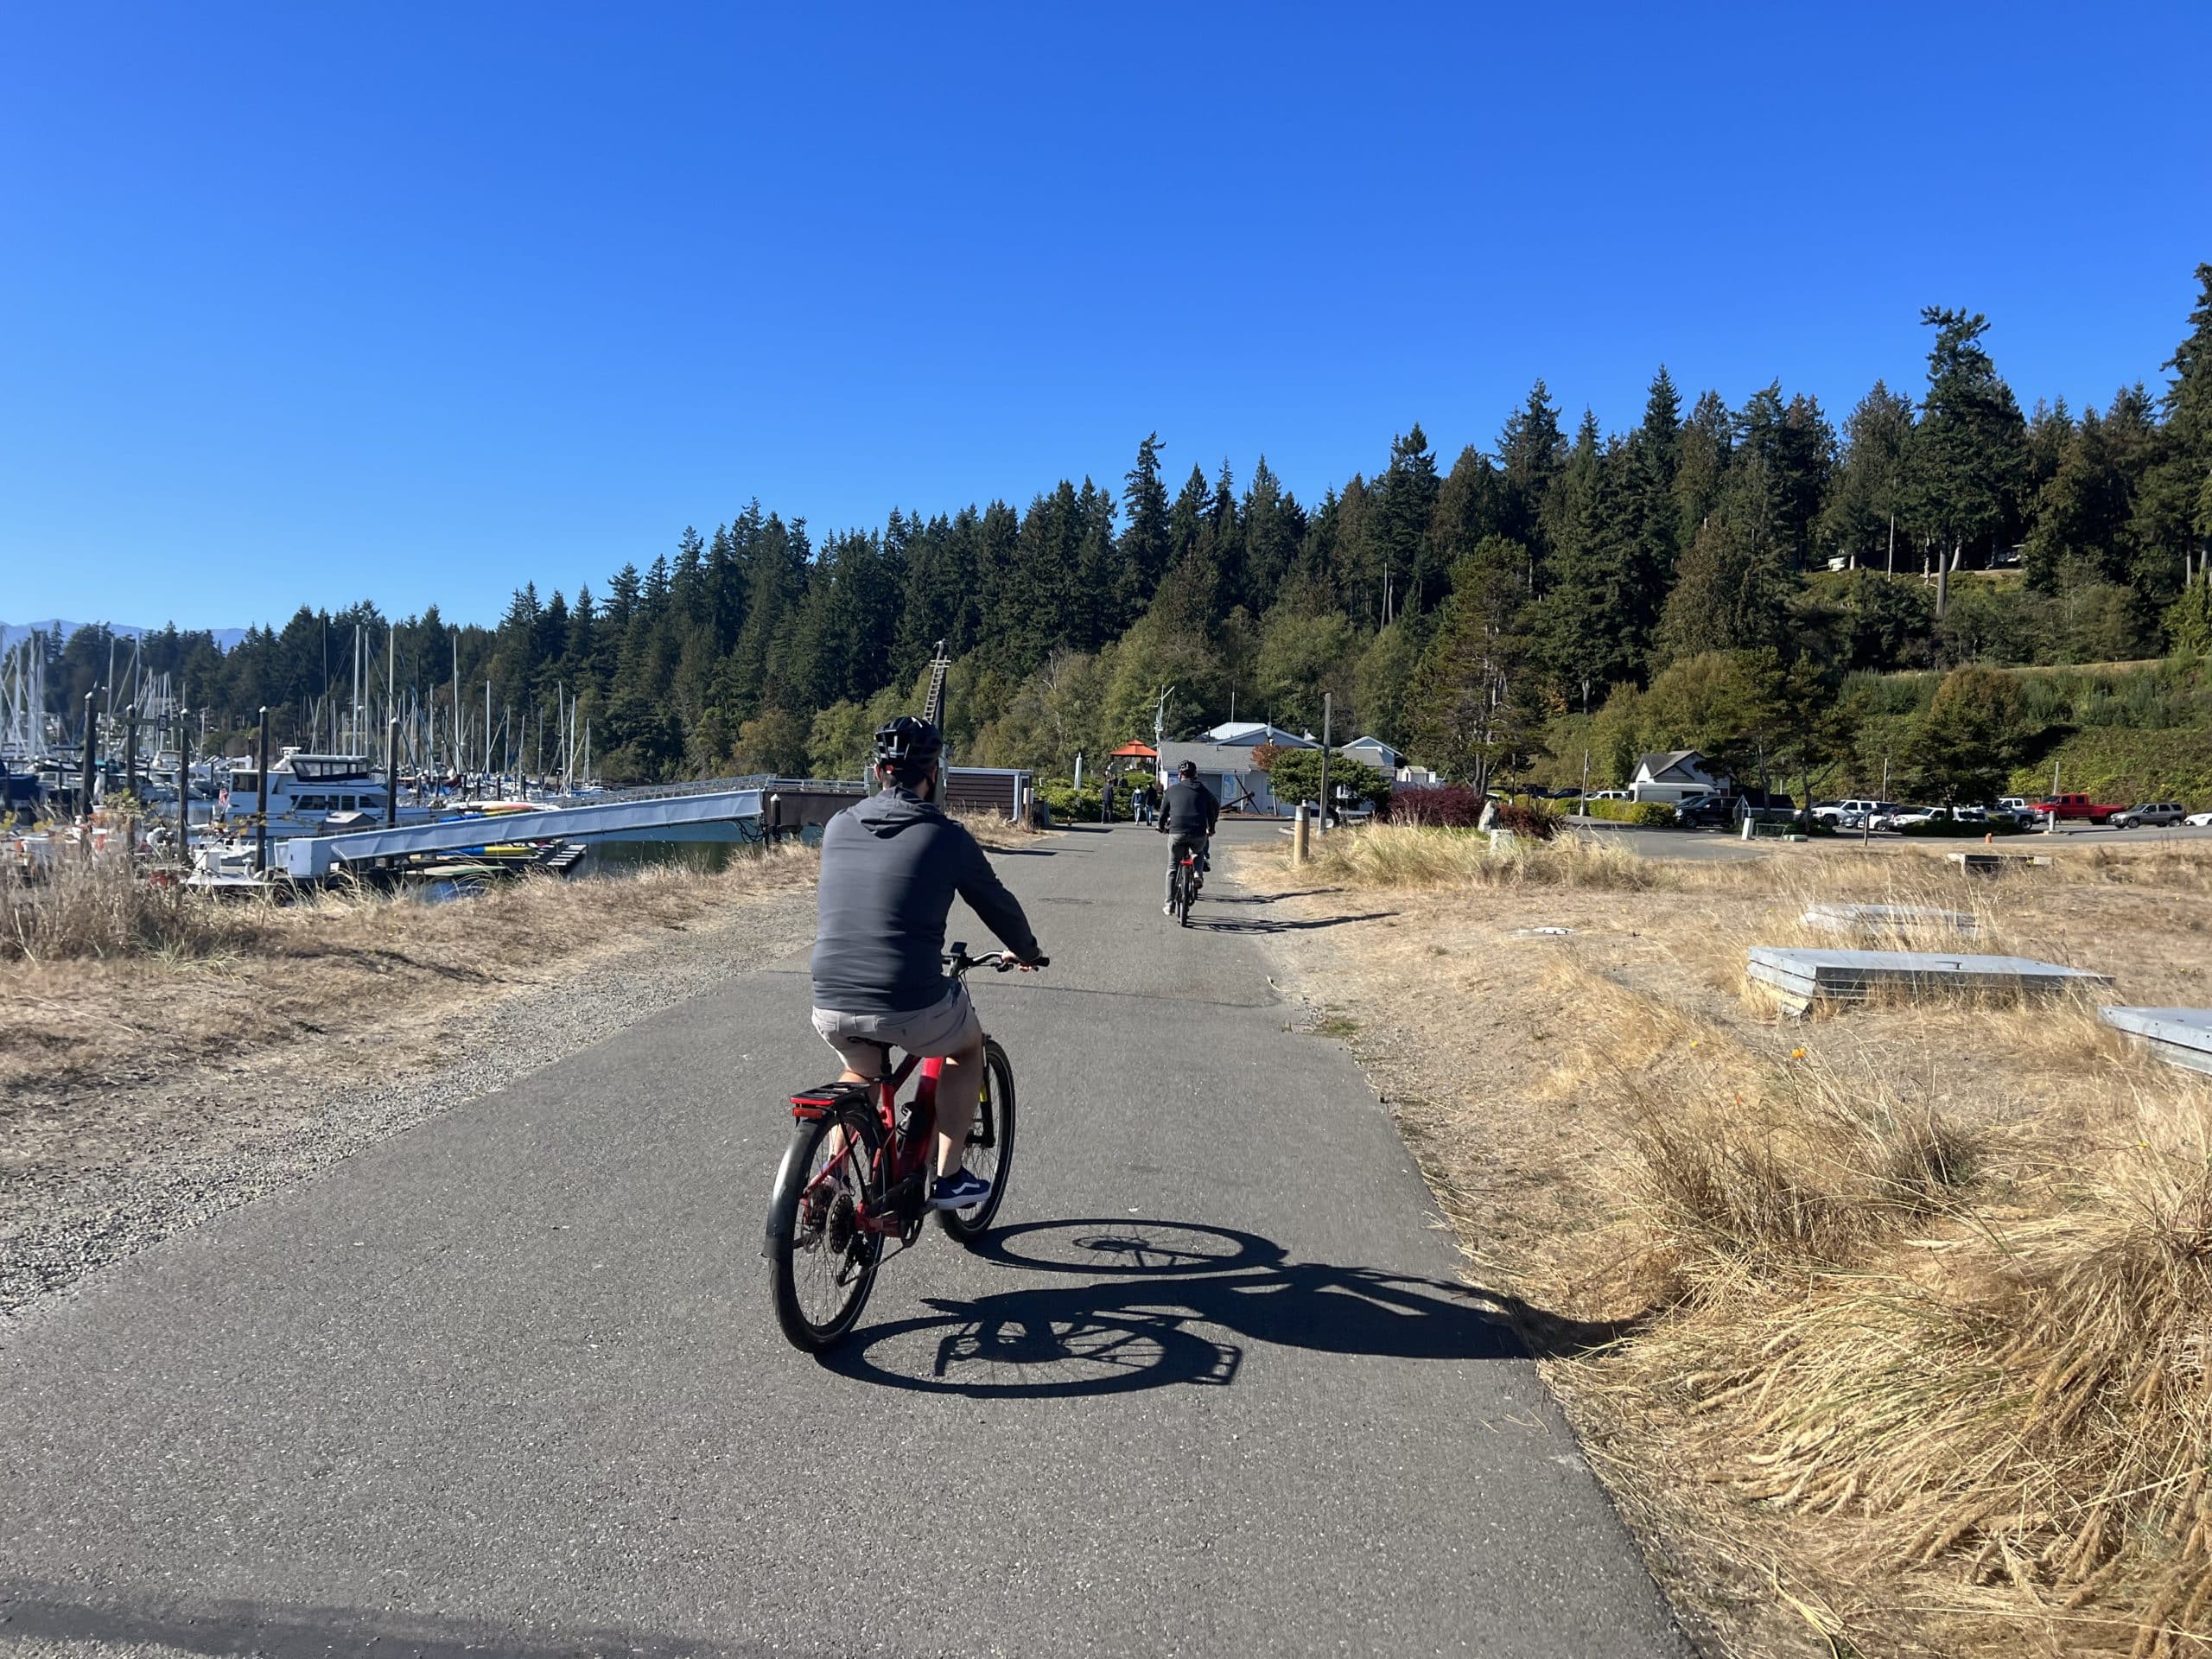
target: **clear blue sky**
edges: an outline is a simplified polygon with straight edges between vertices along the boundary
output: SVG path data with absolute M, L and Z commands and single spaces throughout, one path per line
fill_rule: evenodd
M 2159 378 L 2212 246 L 2212 5 L 1291 8 L 399 4 L 14 5 L 0 10 L 0 616 L 230 626 L 367 595 L 389 610 L 489 620 L 524 577 L 570 591 L 733 515 L 749 497 L 826 529 L 1046 488 L 1062 474 L 1119 481 L 1141 435 L 1158 428 L 1173 474 L 1266 455 L 1303 498 L 1384 461 L 1391 435 L 1419 419 L 1444 457 L 1483 444 L 1539 374 L 1568 410 L 1630 425 L 1655 365 L 1737 402 L 1770 378 L 1816 394 L 1839 422 L 1876 376 L 1920 386 L 1925 302 L 1986 310 L 1998 363 L 2022 397 L 2105 401 L 2121 381 Z

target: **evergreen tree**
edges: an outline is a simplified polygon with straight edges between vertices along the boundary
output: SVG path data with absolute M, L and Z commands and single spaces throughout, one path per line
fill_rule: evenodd
M 1720 501 L 1732 456 L 1735 422 L 1717 391 L 1703 392 L 1680 432 L 1674 493 L 1676 507 L 1676 546 L 1686 550 Z
M 1855 560 L 1860 566 L 1893 571 L 1899 514 L 1904 511 L 1914 416 L 1910 401 L 1891 393 L 1879 379 L 1853 410 L 1847 424 L 1844 454 L 1822 519 L 1821 543 Z
M 1929 359 L 1929 388 L 1913 445 L 1909 493 L 1915 519 L 1939 552 L 1956 557 L 1968 550 L 1987 550 L 2018 522 L 2028 467 L 2025 425 L 2016 402 L 1980 342 L 1989 326 L 1984 315 L 1930 306 L 1923 311 L 1923 322 L 1937 332 Z
M 1681 465 L 1681 397 L 1663 364 L 1649 386 L 1643 421 L 1630 438 L 1624 460 L 1624 511 L 1627 516 L 1630 548 L 1627 575 L 1628 602 L 1641 648 L 1637 653 L 1639 666 L 1674 575 L 1680 547 L 1679 512 L 1673 495 Z
M 1658 631 L 1657 654 L 1662 662 L 1675 662 L 1704 652 L 1780 647 L 1789 639 L 1788 601 L 1792 588 L 1789 550 L 1777 534 L 1775 495 L 1761 467 L 1754 465 L 1735 468 L 1726 496 L 1702 524 L 1681 562 L 1679 578 L 1667 601 Z
M 1554 482 L 1564 463 L 1566 443 L 1545 382 L 1537 379 L 1522 407 L 1510 416 L 1497 442 L 1501 486 L 1498 518 L 1501 535 L 1522 545 L 1529 563 L 1529 584 L 1533 591 L 1546 554 L 1545 521 Z
M 1639 626 L 1634 533 L 1623 502 L 1618 456 L 1600 445 L 1594 414 L 1586 410 L 1573 450 L 1560 475 L 1548 588 L 1535 605 L 1531 626 L 1542 660 L 1568 705 L 1586 713 L 1614 682 L 1630 677 L 1646 654 Z
M 1140 443 L 1135 462 L 1126 477 L 1125 506 L 1127 521 L 1121 544 L 1126 564 L 1126 589 L 1119 595 L 1120 610 L 1132 615 L 1148 602 L 1172 560 L 1168 498 L 1162 481 L 1159 458 L 1162 446 L 1156 430 Z
M 1367 528 L 1374 550 L 1369 563 L 1378 569 L 1383 589 L 1381 610 L 1385 620 L 1402 609 L 1416 613 L 1441 599 L 1449 570 L 1436 561 L 1432 527 L 1440 493 L 1440 481 L 1427 436 L 1416 421 L 1407 434 L 1394 437 L 1389 464 L 1376 484 L 1375 510 L 1368 517 Z
M 1306 533 L 1306 518 L 1295 497 L 1284 489 L 1262 454 L 1259 459 L 1239 512 L 1244 532 L 1247 588 L 1251 601 L 1263 609 L 1274 604 L 1291 574 Z
M 1457 564 L 1437 627 L 1420 661 L 1416 728 L 1423 754 L 1448 776 L 1484 791 L 1495 777 L 1511 774 L 1524 766 L 1536 751 L 1541 715 L 1532 652 L 1522 626 L 1528 603 L 1525 589 L 1526 550 L 1503 537 L 1491 537 Z

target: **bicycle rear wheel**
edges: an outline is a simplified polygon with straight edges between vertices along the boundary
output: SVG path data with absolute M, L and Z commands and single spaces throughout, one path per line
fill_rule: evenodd
M 1194 866 L 1186 862 L 1179 865 L 1177 885 L 1177 912 L 1179 924 L 1186 928 L 1190 925 L 1190 914 L 1194 898 Z
M 771 1202 L 766 1239 L 772 1297 L 779 1324 L 789 1341 L 804 1351 L 821 1353 L 842 1338 L 856 1322 L 869 1294 L 881 1256 L 882 1236 L 859 1225 L 862 1211 L 876 1209 L 878 1126 L 873 1113 L 857 1103 L 798 1125 L 779 1172 Z
M 938 1211 L 944 1230 L 953 1237 L 968 1243 L 988 1230 L 1001 1204 L 1013 1166 L 1017 1120 L 1015 1094 L 1010 1063 L 1004 1050 L 995 1040 L 985 1038 L 984 1063 L 976 1116 L 966 1140 L 964 1166 L 992 1185 L 988 1197 L 965 1210 Z

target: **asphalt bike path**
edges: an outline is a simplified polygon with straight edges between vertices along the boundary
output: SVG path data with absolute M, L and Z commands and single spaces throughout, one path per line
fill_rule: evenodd
M 859 1329 L 827 1366 L 790 1349 L 775 1329 L 760 1249 L 770 1181 L 791 1128 L 783 1096 L 835 1072 L 809 1025 L 804 954 L 781 960 L 137 1257 L 0 1338 L 0 1652 L 157 1645 L 194 1653 L 667 1656 L 1332 1654 L 1673 1655 L 1687 1652 L 1636 1552 L 1514 1337 L 1459 1284 L 1456 1252 L 1386 1114 L 1340 1045 L 1297 1032 L 1268 982 L 1262 935 L 1297 922 L 1217 878 L 1184 931 L 1161 914 L 1165 840 L 1132 825 L 1067 832 L 995 858 L 1054 961 L 1046 974 L 971 979 L 987 1027 L 1011 1052 L 1020 1112 L 1014 1172 L 993 1243 L 971 1255 L 931 1227 L 912 1252 L 887 1259 Z M 963 907 L 951 937 L 991 943 Z

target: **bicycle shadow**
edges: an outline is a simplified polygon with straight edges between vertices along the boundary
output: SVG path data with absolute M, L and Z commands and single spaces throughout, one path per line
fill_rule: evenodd
M 1571 1352 L 1617 1338 L 1621 1331 L 1560 1320 L 1497 1294 L 1421 1276 L 1321 1263 L 1293 1263 L 1274 1242 L 1236 1229 L 1114 1218 L 1044 1223 L 1003 1230 L 978 1243 L 975 1253 L 1000 1266 L 1085 1277 L 1066 1287 L 1028 1285 L 967 1301 L 926 1298 L 931 1313 L 861 1330 L 823 1363 L 843 1376 L 899 1389 L 977 1398 L 1079 1397 L 1179 1386 L 1224 1387 L 1234 1382 L 1249 1344 L 1415 1360 L 1499 1360 L 1529 1357 L 1522 1314 L 1547 1320 L 1542 1350 Z

